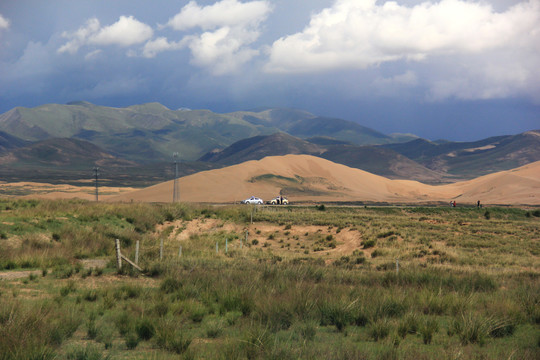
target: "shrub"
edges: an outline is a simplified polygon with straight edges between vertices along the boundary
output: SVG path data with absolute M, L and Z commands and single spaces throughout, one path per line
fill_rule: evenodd
M 407 309 L 406 305 L 401 301 L 391 297 L 388 297 L 378 304 L 376 309 L 375 316 L 378 318 L 394 317 L 398 317 L 404 314 Z
M 75 346 L 67 350 L 66 355 L 66 360 L 102 360 L 111 359 L 110 355 L 104 355 L 97 346 L 88 343 L 85 347 L 79 346 Z
M 273 301 L 268 304 L 263 308 L 259 308 L 258 313 L 260 314 L 262 322 L 272 331 L 285 330 L 289 328 L 292 324 L 293 318 L 293 314 L 291 310 L 283 303 L 278 301 Z
M 151 339 L 154 335 L 155 333 L 155 329 L 154 325 L 149 319 L 145 318 L 143 318 L 138 321 L 135 327 L 135 330 L 140 340 L 147 340 Z
M 92 302 L 96 301 L 98 297 L 98 294 L 96 290 L 92 289 L 88 290 L 86 290 L 83 295 L 83 299 L 87 301 Z
M 182 283 L 179 278 L 167 277 L 162 281 L 160 286 L 160 290 L 165 293 L 172 293 L 178 290 L 182 287 Z
M 175 353 L 180 354 L 184 353 L 188 348 L 192 340 L 188 337 L 182 332 L 176 328 L 176 325 L 172 319 L 165 319 L 161 320 L 156 328 L 156 333 L 154 337 L 154 340 L 157 346 L 158 347 Z
M 98 329 L 96 325 L 95 316 L 93 315 L 91 315 L 87 323 L 87 335 L 88 339 L 94 339 L 96 338 L 98 333 Z
M 76 291 L 76 286 L 74 281 L 70 280 L 71 281 L 68 281 L 66 285 L 60 288 L 60 295 L 63 297 L 67 296 L 70 293 Z
M 482 345 L 484 344 L 487 337 L 500 337 L 509 336 L 513 334 L 515 327 L 513 323 L 506 319 L 497 318 L 492 316 L 486 317 L 476 314 L 471 313 L 467 314 L 462 314 L 461 316 L 455 317 L 451 327 L 449 330 L 449 335 L 458 335 L 462 343 L 462 344 L 475 343 Z
M 433 336 L 433 334 L 437 332 L 438 330 L 438 324 L 436 320 L 432 318 L 429 318 L 425 320 L 425 321 L 419 329 L 419 333 L 421 334 L 424 344 L 431 344 Z
M 109 326 L 105 325 L 100 328 L 100 330 L 96 338 L 97 341 L 103 344 L 104 344 L 105 349 L 109 349 L 112 348 L 113 343 L 114 333 L 113 329 Z
M 220 336 L 223 331 L 223 321 L 220 319 L 211 319 L 204 324 L 205 332 L 208 338 L 216 338 Z
M 237 321 L 237 320 L 243 316 L 242 312 L 238 311 L 230 311 L 232 312 L 227 312 L 225 315 L 225 321 L 226 321 L 228 325 L 234 325 Z
M 491 218 L 491 214 L 490 214 L 489 210 L 486 210 L 484 214 L 485 219 L 489 220 Z
M 389 334 L 391 329 L 391 325 L 387 319 L 380 319 L 371 324 L 371 325 L 368 332 L 369 336 L 375 341 L 380 341 L 378 340 L 385 339 Z
M 124 311 L 118 315 L 114 318 L 114 322 L 120 334 L 120 335 L 125 336 L 131 331 L 133 327 L 132 318 L 129 313 L 128 313 Z
M 198 323 L 202 321 L 207 313 L 208 312 L 206 307 L 202 304 L 198 302 L 192 301 L 186 303 L 185 309 L 188 316 L 192 321 Z
M 418 331 L 419 327 L 419 323 L 418 316 L 414 313 L 410 313 L 401 319 L 401 320 L 398 325 L 397 332 L 400 337 L 405 338 L 407 334 L 414 334 Z
M 190 338 L 186 337 L 183 333 L 179 332 L 177 332 L 174 336 L 168 343 L 166 349 L 170 351 L 174 352 L 177 354 L 183 354 L 187 350 L 190 345 L 192 341 Z
M 169 304 L 165 301 L 159 301 L 154 305 L 153 310 L 153 311 L 158 317 L 162 317 L 164 316 L 168 313 L 169 309 Z
M 366 239 L 361 242 L 361 244 L 363 247 L 365 249 L 374 247 L 376 244 L 376 240 L 374 239 Z
M 128 350 L 132 350 L 136 348 L 139 342 L 139 339 L 137 335 L 131 332 L 129 332 L 125 337 L 125 343 Z
M 354 317 L 351 311 L 347 305 L 334 301 L 323 301 L 319 306 L 320 318 L 321 318 L 320 322 L 322 326 L 331 325 L 335 325 L 338 331 L 343 331 L 347 325 L 353 323 Z
M 309 322 L 304 322 L 300 323 L 295 326 L 296 331 L 300 336 L 303 339 L 307 341 L 313 341 L 316 335 L 317 329 L 317 324 L 312 321 L 307 321 Z

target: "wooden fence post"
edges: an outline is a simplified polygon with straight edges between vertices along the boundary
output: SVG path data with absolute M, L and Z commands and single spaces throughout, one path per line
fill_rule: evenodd
M 115 241 L 116 249 L 117 267 L 118 270 L 121 270 L 122 266 L 121 251 L 120 247 L 120 243 L 119 239 L 116 239 Z
M 181 257 L 182 255 L 182 247 L 180 244 L 179 248 L 178 257 Z
M 135 259 L 134 263 L 138 265 L 139 253 L 139 248 L 140 244 L 138 239 L 136 243 L 135 255 Z
M 165 239 L 161 238 L 160 243 L 160 261 L 162 261 L 163 257 L 163 252 L 164 240 Z

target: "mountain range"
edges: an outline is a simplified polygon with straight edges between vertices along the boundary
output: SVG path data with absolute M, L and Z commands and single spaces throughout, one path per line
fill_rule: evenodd
M 171 110 L 158 103 L 152 103 L 121 108 L 104 107 L 81 101 L 64 105 L 49 104 L 31 108 L 18 107 L 0 115 L 0 176 L 6 181 L 72 181 L 90 177 L 92 168 L 97 166 L 107 180 L 117 185 L 143 186 L 174 177 L 171 154 L 178 152 L 180 161 L 179 175 L 182 176 L 271 156 L 302 154 L 315 156 L 393 179 L 410 179 L 432 184 L 458 181 L 513 168 L 540 160 L 540 131 L 530 131 L 517 135 L 499 136 L 472 142 L 429 141 L 410 134 L 386 135 L 347 120 L 317 116 L 306 111 L 294 109 L 262 109 L 219 114 L 206 110 Z

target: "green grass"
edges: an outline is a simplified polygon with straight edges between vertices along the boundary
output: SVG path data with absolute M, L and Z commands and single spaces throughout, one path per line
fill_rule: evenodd
M 0 281 L 0 359 L 56 358 L 113 359 L 177 358 L 302 359 L 316 358 L 407 359 L 430 358 L 455 359 L 502 358 L 535 359 L 540 349 L 540 264 L 538 259 L 539 219 L 520 209 L 490 209 L 490 219 L 476 209 L 424 208 L 342 208 L 327 206 L 324 212 L 312 207 L 262 209 L 255 213 L 253 226 L 245 207 L 207 207 L 154 204 L 100 204 L 78 201 L 0 201 L 1 217 L 0 264 L 10 272 L 27 268 L 48 269 L 43 275 Z M 129 269 L 119 275 L 114 266 L 114 238 L 121 238 L 123 252 L 131 258 L 137 239 L 141 242 L 140 265 L 146 270 L 145 277 Z M 99 272 L 82 268 L 81 259 L 104 259 L 109 264 Z M 159 240 L 165 239 L 165 260 L 159 261 Z M 371 247 L 361 246 L 364 239 L 376 240 Z M 187 236 L 192 221 L 200 228 Z M 177 257 L 179 242 L 183 246 L 182 258 Z M 396 257 L 400 265 L 399 274 L 394 267 Z M 249 240 L 245 242 L 245 229 L 249 229 Z M 323 250 L 303 252 L 318 246 Z M 229 247 L 225 255 L 225 238 Z

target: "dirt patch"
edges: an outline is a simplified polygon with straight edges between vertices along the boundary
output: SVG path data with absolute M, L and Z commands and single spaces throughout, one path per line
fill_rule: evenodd
M 41 275 L 43 270 L 22 270 L 20 271 L 4 271 L 0 272 L 0 280 L 10 280 L 23 278 L 27 277 L 31 275 Z M 84 269 L 97 268 L 104 268 L 107 264 L 107 260 L 101 259 L 85 259 L 80 261 Z M 48 272 L 52 271 L 49 268 Z
M 10 280 L 22 278 L 30 276 L 32 274 L 36 275 L 40 275 L 41 274 L 41 270 L 35 270 L 29 271 L 8 271 L 0 272 L 0 280 Z

